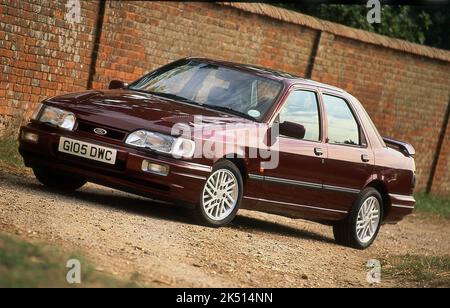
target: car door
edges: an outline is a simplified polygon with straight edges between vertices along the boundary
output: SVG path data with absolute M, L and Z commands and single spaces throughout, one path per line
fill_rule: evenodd
M 330 208 L 338 210 L 348 211 L 351 207 L 361 189 L 365 186 L 373 171 L 374 163 L 374 156 L 366 138 L 363 126 L 361 126 L 359 118 L 348 99 L 331 92 L 332 93 L 322 93 L 321 97 L 324 111 L 324 119 L 326 130 L 327 159 L 325 159 L 323 183 L 323 202 Z
M 289 93 L 273 125 L 289 122 L 303 125 L 305 132 L 303 138 L 284 135 L 281 130 L 278 137 L 278 149 L 272 148 L 272 151 L 279 151 L 279 161 L 276 168 L 264 170 L 264 183 L 262 195 L 267 202 L 267 206 L 282 208 L 296 213 L 301 212 L 307 213 L 318 210 L 313 208 L 320 205 L 324 159 L 326 155 L 326 147 L 322 140 L 321 111 L 317 93 L 314 89 L 295 88 Z

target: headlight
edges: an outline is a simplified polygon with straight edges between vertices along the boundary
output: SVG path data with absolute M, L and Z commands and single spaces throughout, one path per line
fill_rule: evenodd
M 44 106 L 41 112 L 38 121 L 44 123 L 48 123 L 67 130 L 72 130 L 75 124 L 76 118 L 74 114 L 70 112 L 57 108 L 49 106 Z
M 126 140 L 126 144 L 134 146 L 144 148 L 148 148 L 160 152 L 168 154 L 172 154 L 176 158 L 184 157 L 189 158 L 193 156 L 195 149 L 195 145 L 194 141 L 180 137 L 176 138 L 171 136 L 155 132 L 152 132 L 143 130 L 139 130 L 130 134 Z
M 158 151 L 166 153 L 170 153 L 173 145 L 175 141 L 175 138 L 170 136 L 152 132 L 140 130 L 133 133 L 128 136 L 126 143 L 132 145 L 139 147 L 149 148 Z
M 189 158 L 192 157 L 195 151 L 195 142 L 191 140 L 182 138 L 177 138 L 174 144 L 172 151 L 172 155 L 176 158 L 185 157 Z
M 34 112 L 31 117 L 32 120 L 37 120 L 38 116 L 39 116 L 40 112 L 44 105 L 41 103 L 39 103 L 39 105 L 38 103 Z

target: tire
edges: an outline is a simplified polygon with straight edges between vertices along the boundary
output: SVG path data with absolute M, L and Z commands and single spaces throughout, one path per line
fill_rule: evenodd
M 41 168 L 33 168 L 33 171 L 38 181 L 47 187 L 60 190 L 67 190 L 69 191 L 78 189 L 85 185 L 87 181 L 83 178 L 65 173 L 55 171 L 51 170 L 45 170 Z
M 241 202 L 243 193 L 243 181 L 242 176 L 239 170 L 234 164 L 226 160 L 224 160 L 219 162 L 215 165 L 202 190 L 200 197 L 200 201 L 198 205 L 195 209 L 195 215 L 199 223 L 211 227 L 221 227 L 227 225 L 235 218 Z M 234 181 L 226 187 L 220 186 L 230 181 Z
M 364 249 L 369 247 L 373 243 L 377 236 L 381 225 L 383 214 L 383 207 L 382 198 L 379 192 L 375 188 L 368 187 L 361 192 L 354 204 L 346 219 L 337 223 L 333 226 L 333 230 L 335 241 L 339 244 L 359 249 Z M 364 212 L 369 213 L 364 216 Z

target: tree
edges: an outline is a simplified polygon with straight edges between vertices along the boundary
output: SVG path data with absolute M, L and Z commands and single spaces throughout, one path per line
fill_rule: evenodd
M 322 4 L 320 5 L 308 5 L 296 3 L 276 3 L 275 5 L 327 20 L 353 27 L 421 44 L 425 44 L 439 48 L 450 49 L 450 6 L 410 6 L 406 5 L 400 6 L 382 5 L 381 12 L 381 23 L 377 23 L 369 24 L 366 18 L 369 8 L 364 5 Z

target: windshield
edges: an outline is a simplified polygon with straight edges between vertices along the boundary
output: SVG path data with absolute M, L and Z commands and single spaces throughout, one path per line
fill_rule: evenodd
M 282 87 L 281 83 L 270 79 L 213 64 L 200 62 L 192 60 L 173 66 L 169 65 L 167 69 L 164 69 L 145 76 L 128 87 L 131 89 L 139 90 L 170 97 L 216 109 L 252 118 L 259 121 L 264 118 L 266 114 L 275 101 Z

